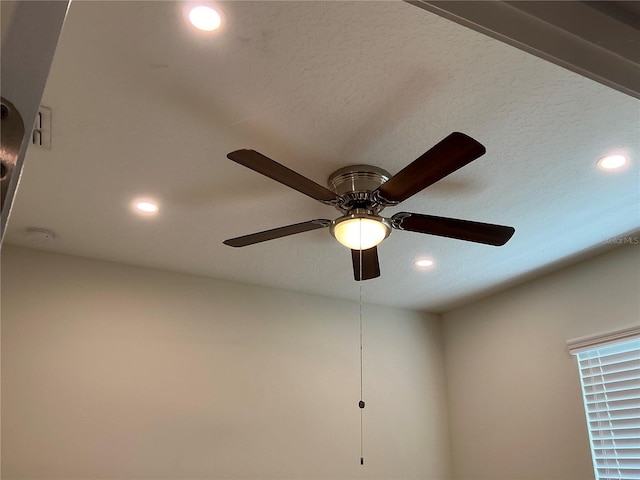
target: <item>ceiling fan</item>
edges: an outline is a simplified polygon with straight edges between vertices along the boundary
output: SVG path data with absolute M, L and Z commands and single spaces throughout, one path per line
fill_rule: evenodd
M 332 235 L 341 243 L 351 249 L 355 281 L 365 280 L 381 276 L 376 246 L 395 229 L 440 236 L 497 246 L 503 245 L 511 238 L 516 230 L 512 227 L 406 212 L 397 213 L 387 219 L 379 214 L 384 208 L 396 205 L 483 155 L 486 151 L 483 145 L 463 133 L 455 132 L 448 136 L 407 166 L 394 176 L 380 168 L 367 165 L 354 165 L 337 170 L 328 179 L 328 189 L 263 155 L 257 151 L 244 149 L 231 152 L 226 156 L 231 160 L 339 210 L 343 215 L 334 220 L 317 219 L 225 240 L 224 244 L 234 247 L 242 247 L 291 235 L 328 227 Z

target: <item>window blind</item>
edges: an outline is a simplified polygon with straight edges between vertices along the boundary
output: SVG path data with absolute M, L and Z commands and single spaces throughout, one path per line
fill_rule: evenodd
M 595 472 L 596 480 L 640 480 L 640 338 L 630 338 L 612 343 L 609 339 L 604 345 L 583 347 L 571 352 L 577 356 Z

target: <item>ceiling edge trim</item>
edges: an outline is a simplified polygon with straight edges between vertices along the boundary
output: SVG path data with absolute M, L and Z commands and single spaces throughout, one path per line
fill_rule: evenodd
M 521 1 L 515 2 L 493 1 L 489 2 L 405 0 L 406 2 L 489 36 L 633 97 L 640 99 L 640 63 L 634 47 L 639 37 L 635 25 L 640 22 L 633 11 L 627 11 L 627 18 L 623 22 L 619 16 L 609 15 L 606 10 L 590 7 L 587 2 L 539 2 Z M 558 12 L 560 4 L 562 12 Z

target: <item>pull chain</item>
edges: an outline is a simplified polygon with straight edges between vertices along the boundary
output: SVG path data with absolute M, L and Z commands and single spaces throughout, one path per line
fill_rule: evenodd
M 360 278 L 359 287 L 359 338 L 360 342 L 359 346 L 360 354 L 360 399 L 359 403 L 360 413 L 360 465 L 364 465 L 364 452 L 363 429 L 363 410 L 365 406 L 365 403 L 363 399 L 363 327 L 362 304 L 362 292 L 363 270 L 363 252 L 361 247 L 359 253 L 359 280 Z M 360 220 L 360 239 L 362 242 L 362 223 Z

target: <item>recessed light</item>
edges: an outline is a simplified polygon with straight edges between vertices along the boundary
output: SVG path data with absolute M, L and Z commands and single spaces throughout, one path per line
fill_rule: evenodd
M 222 23 L 222 16 L 217 10 L 209 6 L 200 5 L 191 9 L 188 15 L 190 22 L 197 28 L 204 31 L 213 31 L 218 29 Z
M 134 202 L 134 207 L 138 213 L 147 214 L 154 214 L 158 212 L 159 208 L 157 203 L 149 200 L 139 200 Z
M 627 162 L 627 156 L 620 154 L 611 154 L 613 155 L 608 155 L 601 158 L 597 161 L 597 165 L 600 169 L 605 170 L 616 170 L 622 168 Z
M 428 268 L 433 266 L 434 264 L 433 260 L 429 259 L 420 259 L 415 262 L 416 267 L 417 266 L 423 268 Z

